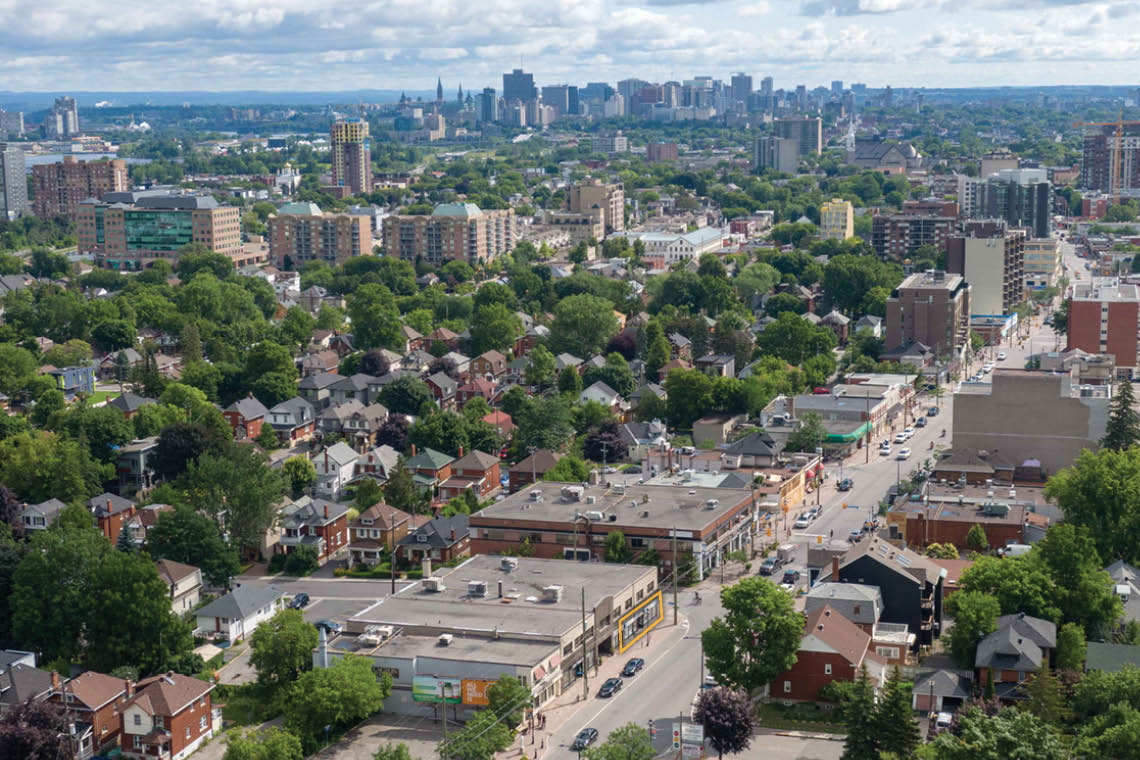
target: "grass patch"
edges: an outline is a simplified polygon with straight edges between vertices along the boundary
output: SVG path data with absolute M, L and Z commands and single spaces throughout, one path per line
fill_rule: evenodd
M 828 709 L 814 703 L 794 703 L 786 706 L 779 703 L 772 702 L 759 705 L 757 712 L 758 723 L 764 727 L 771 728 L 841 734 L 847 734 L 846 728 L 838 722 L 838 714 L 834 708 Z
M 272 689 L 257 683 L 250 683 L 236 686 L 221 684 L 216 686 L 213 699 L 221 704 L 223 719 L 229 724 L 240 726 L 251 726 L 258 725 L 274 718 L 280 713 L 280 701 L 276 692 Z
M 340 568 L 334 569 L 334 575 L 338 577 L 343 577 L 373 579 L 386 579 L 390 578 L 390 565 L 386 561 L 372 566 L 365 564 L 360 564 L 354 565 L 347 569 Z
M 118 390 L 112 391 L 98 390 L 89 396 L 89 403 L 93 405 L 105 402 L 112 398 L 116 398 L 120 395 Z

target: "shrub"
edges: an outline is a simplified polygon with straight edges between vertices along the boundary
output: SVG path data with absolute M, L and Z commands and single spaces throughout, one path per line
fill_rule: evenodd
M 296 547 L 287 557 L 284 568 L 286 574 L 297 576 L 303 576 L 311 574 L 319 568 L 318 554 L 315 548 L 307 546 Z

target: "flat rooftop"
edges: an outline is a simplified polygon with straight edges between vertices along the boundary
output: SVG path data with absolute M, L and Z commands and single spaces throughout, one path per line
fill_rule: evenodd
M 386 657 L 408 659 L 419 657 L 430 657 L 437 660 L 453 660 L 461 662 L 495 663 L 510 666 L 524 664 L 532 666 L 540 663 L 559 647 L 557 642 L 471 636 L 456 634 L 447 646 L 439 645 L 439 635 L 421 635 L 401 633 L 374 647 L 360 642 L 357 636 L 339 636 L 329 644 L 331 650 L 375 657 Z
M 615 527 L 640 525 L 645 527 L 701 531 L 752 497 L 750 490 L 702 487 L 687 483 L 672 485 L 631 485 L 615 488 L 603 485 L 585 485 L 541 482 L 527 487 L 487 507 L 472 515 L 472 526 L 481 525 L 480 518 L 490 519 L 572 524 L 576 516 L 597 512 L 603 516 L 600 522 Z M 579 489 L 580 500 L 569 496 L 568 486 Z
M 966 503 L 946 502 L 900 501 L 891 507 L 891 512 L 895 514 L 905 513 L 909 517 L 923 515 L 930 520 L 958 522 L 1005 524 L 1022 524 L 1025 520 L 1026 509 L 1022 506 L 995 499 L 996 503 L 1002 504 L 1009 510 L 1004 514 L 987 514 L 985 503 Z
M 1140 288 L 1133 284 L 1122 283 L 1115 278 L 1093 278 L 1091 282 L 1077 281 L 1073 286 L 1072 300 L 1081 301 L 1110 301 L 1131 302 L 1140 301 Z
M 910 275 L 901 283 L 897 286 L 896 291 L 911 290 L 945 290 L 952 291 L 960 285 L 963 279 L 961 275 L 938 271 L 928 271 Z

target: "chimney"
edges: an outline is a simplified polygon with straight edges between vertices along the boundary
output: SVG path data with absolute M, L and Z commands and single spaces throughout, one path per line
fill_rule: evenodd
M 329 668 L 327 645 L 327 634 L 325 626 L 318 627 L 319 635 L 318 653 L 319 657 L 320 667 L 325 668 Z
M 109 515 L 112 511 L 112 501 L 109 497 L 106 501 L 106 507 Z
M 840 562 L 838 556 L 832 556 L 832 575 L 831 582 L 839 582 L 839 576 Z
M 58 671 L 53 670 L 51 673 L 51 683 L 52 689 L 57 691 L 61 689 L 61 683 Z
M 326 519 L 329 518 L 329 508 L 327 502 L 324 506 L 324 516 Z
M 329 470 L 328 461 L 328 454 L 327 456 L 328 449 L 326 448 L 324 452 L 324 470 L 327 475 Z
M 426 578 L 431 577 L 432 573 L 432 563 L 430 557 L 425 556 L 422 561 L 422 577 Z
M 459 445 L 458 449 L 458 453 L 457 458 L 460 459 L 463 457 L 464 453 L 463 447 Z
M 135 685 L 133 681 L 129 679 L 124 679 L 125 691 L 125 695 L 127 699 L 131 698 L 134 694 L 134 689 Z
M 413 443 L 411 446 L 411 453 L 412 457 L 416 457 L 416 445 Z
M 498 581 L 498 597 L 502 599 L 503 593 L 503 585 L 502 580 Z
M 453 543 L 456 539 L 456 535 L 454 527 L 453 526 L 450 531 L 450 539 Z

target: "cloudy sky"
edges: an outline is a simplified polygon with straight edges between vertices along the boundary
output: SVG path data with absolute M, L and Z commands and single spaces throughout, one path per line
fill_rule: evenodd
M 0 90 L 270 90 L 431 89 L 440 75 L 450 97 L 460 83 L 466 89 L 501 85 L 501 73 L 521 63 L 540 83 L 612 81 L 636 75 L 650 80 L 681 79 L 702 74 L 725 78 L 734 70 L 775 78 L 777 87 L 861 81 L 872 87 L 1089 84 L 1139 84 L 1140 36 L 1132 32 L 1140 18 L 1140 2 L 1083 2 L 1076 0 L 677 0 L 109 0 L 0 0 Z

